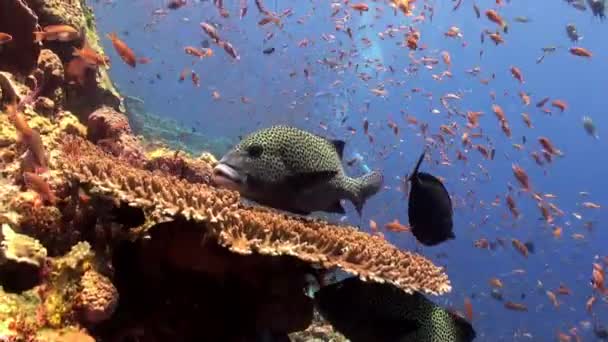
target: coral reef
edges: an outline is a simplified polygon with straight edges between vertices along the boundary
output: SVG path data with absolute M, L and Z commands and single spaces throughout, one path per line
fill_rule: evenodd
M 232 142 L 208 137 L 195 131 L 144 112 L 140 103 L 131 102 L 127 117 L 119 112 L 120 99 L 103 68 L 91 69 L 91 78 L 83 84 L 70 84 L 66 72 L 74 48 L 85 44 L 101 52 L 92 14 L 82 0 L 12 0 L 0 3 L 0 29 L 25 40 L 2 51 L 0 81 L 0 133 L 0 333 L 0 339 L 12 341 L 175 340 L 246 341 L 324 340 L 345 341 L 316 315 L 312 299 L 306 293 L 313 283 L 321 287 L 327 275 L 339 269 L 370 282 L 390 282 L 405 292 L 418 291 L 434 295 L 450 292 L 450 283 L 444 271 L 420 255 L 397 249 L 386 241 L 349 227 L 331 224 L 321 220 L 290 216 L 273 210 L 245 205 L 237 192 L 216 188 L 210 181 L 216 159 L 204 149 L 221 155 Z M 34 25 L 67 24 L 84 33 L 83 40 L 71 42 L 48 41 L 33 45 Z M 12 53 L 23 53 L 23 61 L 4 57 Z M 5 22 L 5 8 L 16 12 Z M 158 145 L 158 139 L 166 140 L 169 147 Z

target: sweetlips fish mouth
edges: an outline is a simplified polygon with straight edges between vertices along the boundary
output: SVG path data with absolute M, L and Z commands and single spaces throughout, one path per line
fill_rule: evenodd
M 233 167 L 229 165 L 224 163 L 220 163 L 214 167 L 213 172 L 212 180 L 215 185 L 233 190 L 238 190 L 243 187 L 244 183 L 244 177 Z

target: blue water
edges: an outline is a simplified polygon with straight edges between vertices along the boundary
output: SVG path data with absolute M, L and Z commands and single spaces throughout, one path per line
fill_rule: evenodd
M 344 16 L 344 10 L 332 19 L 329 1 L 265 1 L 269 10 L 280 12 L 291 7 L 294 14 L 282 20 L 283 27 L 256 25 L 262 17 L 251 0 L 248 15 L 241 21 L 238 16 L 238 1 L 225 1 L 231 16 L 223 19 L 210 1 L 191 3 L 158 19 L 152 15 L 153 10 L 166 7 L 166 1 L 138 0 L 93 3 L 101 34 L 116 31 L 139 55 L 151 58 L 153 62 L 131 69 L 119 60 L 107 38 L 102 42 L 113 63 L 110 74 L 122 93 L 143 98 L 147 110 L 199 129 L 213 137 L 236 137 L 277 123 L 294 125 L 322 135 L 347 140 L 345 159 L 351 159 L 359 151 L 370 168 L 384 170 L 386 188 L 367 203 L 361 220 L 349 205 L 346 220 L 368 231 L 370 218 L 381 226 L 394 219 L 407 224 L 407 202 L 399 190 L 401 176 L 409 172 L 426 143 L 418 127 L 408 126 L 402 111 L 429 125 L 429 134 L 439 134 L 439 125 L 457 123 L 456 137 L 445 136 L 447 145 L 432 145 L 433 163 L 425 163 L 422 169 L 444 178 L 455 203 L 455 239 L 437 247 L 418 247 L 409 233 L 383 233 L 391 242 L 405 249 L 419 248 L 421 253 L 446 267 L 453 284 L 453 292 L 434 301 L 462 311 L 465 296 L 472 298 L 478 341 L 557 341 L 557 334 L 575 327 L 583 340 L 597 340 L 587 322 L 608 324 L 608 304 L 599 297 L 590 315 L 585 309 L 585 301 L 594 293 L 590 285 L 593 258 L 608 256 L 606 227 L 608 198 L 602 191 L 608 188 L 608 146 L 602 133 L 608 132 L 608 117 L 604 110 L 608 74 L 608 49 L 605 43 L 608 24 L 569 6 L 565 1 L 510 1 L 498 11 L 511 24 L 504 45 L 495 46 L 489 38 L 481 45 L 480 34 L 484 29 L 497 29 L 482 13 L 495 6 L 495 1 L 477 1 L 483 16 L 477 20 L 470 1 L 464 0 L 460 10 L 452 11 L 452 2 L 435 0 L 433 21 L 412 24 L 412 18 L 394 12 L 385 2 L 369 2 L 370 11 L 361 15 L 353 11 L 347 25 L 353 29 L 353 41 L 343 32 L 336 32 L 334 20 Z M 463 100 L 450 102 L 460 110 L 484 111 L 480 124 L 485 137 L 474 141 L 496 148 L 496 159 L 487 161 L 475 150 L 467 151 L 467 163 L 456 160 L 456 150 L 465 151 L 459 140 L 467 120 L 459 116 L 448 117 L 438 98 L 449 92 L 462 94 Z M 382 40 L 376 35 L 389 26 L 412 25 L 421 31 L 420 43 L 429 47 L 413 55 L 438 58 L 441 62 L 430 71 L 421 66 L 417 74 L 406 74 L 410 51 L 402 46 L 404 30 Z M 187 44 L 198 47 L 207 38 L 198 25 L 202 21 L 221 24 L 220 36 L 234 44 L 242 59 L 235 61 L 213 43 L 214 56 L 197 62 L 182 51 Z M 534 191 L 558 196 L 552 202 L 566 213 L 551 225 L 544 222 L 533 198 L 521 191 L 510 169 L 515 162 L 528 171 Z M 537 137 L 548 136 L 565 155 L 540 168 L 529 154 L 540 149 Z M 564 26 L 572 21 L 584 38 L 579 44 L 595 53 L 591 59 L 571 56 Z M 502 279 L 504 299 L 527 304 L 529 312 L 508 311 L 503 304 L 489 296 L 491 277 Z M 570 107 L 563 113 L 544 114 L 533 105 L 546 96 L 565 100 Z M 503 134 L 491 109 L 492 102 L 503 107 L 514 135 L 509 139 Z M 535 243 L 536 251 L 526 259 L 510 246 L 512 238 Z M 452 77 L 439 82 L 430 76 L 446 70 L 439 52 L 448 51 L 452 58 Z M 504 238 L 507 246 L 491 251 L 474 248 L 474 240 Z M 573 290 L 571 296 L 558 295 L 561 306 L 554 309 L 544 291 L 555 291 L 561 283 Z M 516 189 L 512 194 L 523 216 L 515 220 L 508 212 L 505 201 L 509 183 Z M 591 116 L 598 129 L 600 141 L 586 135 L 582 125 L 582 116 Z M 202 80 L 199 89 L 188 78 L 180 84 L 178 77 L 185 66 L 196 71 Z M 382 58 L 382 66 L 394 68 L 395 73 L 364 67 L 366 58 Z M 463 39 L 446 38 L 443 33 L 454 24 L 464 33 Z M 521 86 L 510 74 L 511 65 L 521 68 L 526 82 Z M 542 47 L 553 45 L 560 48 L 536 65 Z M 369 90 L 383 83 L 389 95 L 385 98 L 375 97 Z M 345 55 L 336 69 L 317 62 L 323 59 L 337 60 L 341 52 Z M 532 105 L 525 108 L 517 95 L 520 90 L 530 93 Z M 369 119 L 373 144 L 361 133 L 364 118 Z M 372 76 L 368 82 L 356 77 L 355 65 Z M 535 127 L 526 128 L 519 113 L 528 112 Z M 477 65 L 483 70 L 477 79 L 464 72 Z M 581 208 L 585 200 L 603 205 L 602 209 Z M 413 87 L 433 94 L 432 102 L 419 93 L 410 93 Z M 401 129 L 397 138 L 387 124 L 390 118 Z M 439 150 L 444 150 L 452 165 L 441 165 Z M 555 225 L 563 228 L 563 236 L 557 240 L 551 233 Z M 528 16 L 532 21 L 523 25 L 513 21 L 516 16 Z M 478 79 L 489 78 L 493 72 L 496 78 L 485 86 Z M 511 147 L 527 138 L 522 152 Z M 523 276 L 510 274 L 513 269 L 525 269 Z M 272 55 L 262 54 L 263 48 L 275 47 Z M 336 35 L 334 40 L 324 41 L 321 34 Z M 365 37 L 373 42 L 368 49 L 360 39 Z M 308 47 L 297 47 L 302 39 L 309 39 Z M 574 233 L 584 234 L 582 241 L 571 238 Z M 413 14 L 418 15 L 423 5 L 420 0 Z M 221 99 L 213 100 L 212 91 L 219 91 Z M 593 222 L 593 230 L 585 229 L 584 222 Z M 265 43 L 264 37 L 271 31 L 275 36 Z M 498 206 L 490 205 L 497 195 L 501 201 Z M 252 99 L 250 104 L 241 103 L 242 96 Z M 363 172 L 355 167 L 347 170 L 352 174 Z M 348 125 L 358 129 L 354 135 L 347 130 Z M 580 197 L 580 191 L 590 192 L 589 197 Z M 496 92 L 496 102 L 490 98 L 490 91 Z M 431 114 L 432 108 L 442 111 L 439 115 Z M 572 213 L 583 215 L 580 221 Z M 311 71 L 307 80 L 304 69 Z

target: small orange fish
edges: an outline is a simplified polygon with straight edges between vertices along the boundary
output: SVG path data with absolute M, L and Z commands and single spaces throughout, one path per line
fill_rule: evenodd
M 510 138 L 512 134 L 511 131 L 510 127 L 507 121 L 505 120 L 504 120 L 500 122 L 501 126 L 501 129 L 505 135 L 509 138 Z
M 558 290 L 557 288 L 557 293 L 561 295 L 571 295 L 572 293 L 572 291 L 567 287 L 564 284 L 560 284 Z
M 94 50 L 87 46 L 80 49 L 74 48 L 73 55 L 80 58 L 85 61 L 88 66 L 93 67 L 103 66 L 108 67 L 109 63 L 109 59 L 107 56 L 99 54 Z
M 485 12 L 487 18 L 491 21 L 499 25 L 503 30 L 506 34 L 508 31 L 508 26 L 502 17 L 494 10 L 490 9 Z
M 560 109 L 561 112 L 564 112 L 567 108 L 568 107 L 567 103 L 562 100 L 555 100 L 553 101 L 552 101 L 551 105 L 556 108 Z
M 547 207 L 547 206 L 542 203 L 538 203 L 538 206 L 541 211 L 541 214 L 546 222 L 549 224 L 553 223 L 554 219 Z
M 212 50 L 203 48 L 202 49 L 198 49 L 195 47 L 191 46 L 187 46 L 184 48 L 184 52 L 189 55 L 197 57 L 201 59 L 206 57 L 210 57 L 212 54 Z
M 418 31 L 414 31 L 407 34 L 406 39 L 406 44 L 410 50 L 416 50 L 418 47 L 418 42 L 420 38 L 420 34 Z
M 0 45 L 2 45 L 10 42 L 14 39 L 13 38 L 10 34 L 2 32 L 0 32 Z
M 455 26 L 451 26 L 446 33 L 444 33 L 445 36 L 454 38 L 455 37 L 462 37 L 462 34 L 459 28 Z
M 512 164 L 512 169 L 515 177 L 518 181 L 523 189 L 526 191 L 530 191 L 530 187 L 529 178 L 526 172 L 519 165 L 513 164 Z
M 507 309 L 515 311 L 519 311 L 523 312 L 528 311 L 528 309 L 526 305 L 522 303 L 518 303 L 509 301 L 506 301 L 504 305 Z
M 529 251 L 526 245 L 520 241 L 516 239 L 512 239 L 512 244 L 515 249 L 522 255 L 527 258 L 529 254 Z
M 507 195 L 506 198 L 507 205 L 509 210 L 515 219 L 519 218 L 520 214 L 520 213 L 517 207 L 513 198 L 509 195 Z
M 9 120 L 12 122 L 19 134 L 21 139 L 28 146 L 28 151 L 33 157 L 34 165 L 30 165 L 33 169 L 46 170 L 48 163 L 48 161 L 44 146 L 40 135 L 38 131 L 30 127 L 24 115 L 17 110 L 17 103 L 12 103 L 7 106 L 7 112 L 9 116 Z
M 528 114 L 526 113 L 522 113 L 521 115 L 524 122 L 528 128 L 532 128 L 533 127 L 531 121 L 531 120 Z
M 499 105 L 495 104 L 492 105 L 492 110 L 495 114 L 497 117 L 499 121 L 504 121 L 507 119 L 503 110 Z
M 560 155 L 562 154 L 560 150 L 556 149 L 552 142 L 546 137 L 542 136 L 537 139 L 546 152 L 550 154 L 551 155 Z
M 26 187 L 38 193 L 42 199 L 44 201 L 52 205 L 56 204 L 56 198 L 49 185 L 42 177 L 34 173 L 28 172 L 24 172 L 23 176 Z
M 442 58 L 444 62 L 448 68 L 451 67 L 451 57 L 449 53 L 450 52 L 445 51 L 443 52 L 442 53 Z
M 491 286 L 495 288 L 503 288 L 503 284 L 501 280 L 497 278 L 491 278 L 489 281 L 490 286 Z
M 547 290 L 546 293 L 549 299 L 555 308 L 559 307 L 559 303 L 555 294 L 551 291 Z
M 449 126 L 445 125 L 441 125 L 440 128 L 441 131 L 446 134 L 453 136 L 455 136 L 455 134 L 454 132 Z
M 369 222 L 370 230 L 374 233 L 380 232 L 379 231 L 376 221 L 375 223 L 375 221 L 370 219 Z
M 561 238 L 563 230 L 561 227 L 556 227 L 553 231 L 552 233 L 555 238 Z
M 351 4 L 350 7 L 355 10 L 360 12 L 365 12 L 369 11 L 369 7 L 367 4 L 363 3 L 354 3 L 356 4 Z
M 580 47 L 573 47 L 569 49 L 570 53 L 576 56 L 585 57 L 589 58 L 592 57 L 592 53 L 588 50 L 584 48 Z
M 520 84 L 523 84 L 524 82 L 523 76 L 521 70 L 518 68 L 514 66 L 511 66 L 510 70 L 512 75 L 515 79 L 519 81 Z
M 278 26 L 280 26 L 281 23 L 280 18 L 273 16 L 268 16 L 263 18 L 258 22 L 259 27 L 260 26 L 263 26 L 271 22 Z
M 200 78 L 197 73 L 193 70 L 191 72 L 191 77 L 192 83 L 193 83 L 195 87 L 200 87 Z
M 79 32 L 74 28 L 68 25 L 50 25 L 45 27 L 40 31 L 34 31 L 34 41 L 37 43 L 43 41 L 56 41 L 67 42 L 72 41 L 79 38 Z
M 584 202 L 583 201 L 582 206 L 589 209 L 600 209 L 601 207 L 601 206 L 595 203 L 591 202 Z
M 591 296 L 586 302 L 585 308 L 586 306 L 586 311 L 589 313 L 591 313 L 593 304 L 595 303 L 596 299 L 596 297 L 595 296 Z
M 495 33 L 493 33 L 489 34 L 490 37 L 495 44 L 496 45 L 498 45 L 504 43 L 504 40 L 501 35 L 497 32 Z
M 487 249 L 491 246 L 490 245 L 489 241 L 485 238 L 483 238 L 476 240 L 474 243 L 474 247 L 482 249 Z
M 125 42 L 118 38 L 117 33 L 109 33 L 107 36 L 111 41 L 116 51 L 123 61 L 128 65 L 133 68 L 135 68 L 137 63 L 135 54 L 128 46 Z
M 150 64 L 148 63 L 152 62 L 151 58 L 147 57 L 140 57 L 137 59 L 137 63 L 140 64 Z
M 385 228 L 390 231 L 399 233 L 400 232 L 406 232 L 410 231 L 410 227 L 402 224 L 396 219 L 395 220 L 386 224 L 385 223 Z
M 483 112 L 481 112 L 467 111 L 467 120 L 469 123 L 471 128 L 475 128 L 478 127 L 479 123 L 479 117 L 483 115 Z
M 465 296 L 464 303 L 465 315 L 468 321 L 471 322 L 472 322 L 473 318 L 473 309 L 472 304 L 470 298 L 466 297 Z
M 525 106 L 529 106 L 531 102 L 530 96 L 524 92 L 520 90 L 519 95 L 522 101 Z

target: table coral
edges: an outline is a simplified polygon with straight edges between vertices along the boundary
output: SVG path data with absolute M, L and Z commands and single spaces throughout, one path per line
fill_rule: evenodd
M 367 281 L 389 282 L 409 293 L 416 291 L 436 295 L 447 293 L 451 290 L 449 281 L 443 270 L 422 256 L 397 249 L 385 240 L 359 231 L 353 228 L 336 226 L 322 221 L 291 217 L 263 208 L 248 208 L 241 205 L 237 193 L 212 187 L 205 184 L 192 184 L 168 175 L 160 175 L 131 167 L 104 153 L 88 142 L 74 138 L 65 140 L 65 170 L 69 176 L 84 184 L 91 186 L 98 192 L 153 214 L 148 216 L 161 222 L 178 216 L 206 224 L 200 229 L 209 229 L 219 242 L 234 252 L 244 254 L 289 255 L 327 269 L 340 268 Z

